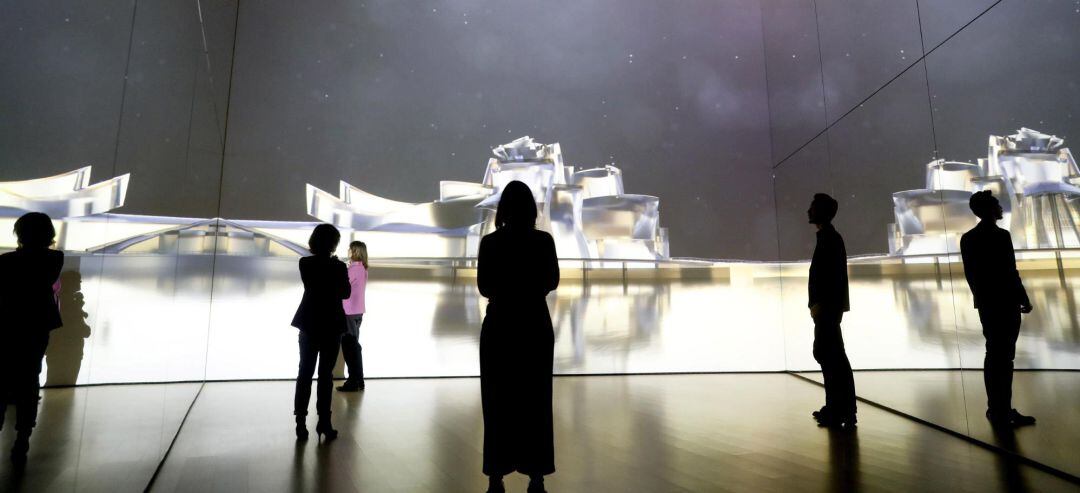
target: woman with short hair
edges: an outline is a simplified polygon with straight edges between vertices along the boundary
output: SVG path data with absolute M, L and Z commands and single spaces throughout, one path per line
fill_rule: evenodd
M 14 230 L 19 243 L 16 250 L 0 255 L 0 313 L 5 314 L 4 327 L 0 334 L 0 430 L 3 426 L 4 412 L 9 403 L 16 407 L 16 437 L 10 456 L 11 461 L 17 465 L 25 464 L 29 448 L 29 439 L 37 419 L 42 361 L 48 345 L 50 331 L 60 327 L 62 323 L 53 288 L 58 279 L 64 263 L 64 252 L 52 249 L 56 233 L 49 215 L 31 211 L 15 221 Z
M 318 415 L 317 434 L 331 440 L 337 437 L 337 431 L 332 428 L 330 417 L 333 386 L 333 372 L 340 346 L 340 340 L 346 324 L 342 301 L 350 296 L 351 289 L 345 264 L 333 256 L 341 237 L 339 231 L 331 224 L 320 224 L 314 228 L 309 240 L 309 249 L 312 255 L 300 259 L 299 267 L 304 289 L 303 297 L 292 321 L 292 325 L 299 329 L 299 347 L 300 359 L 295 391 L 294 406 L 297 439 L 308 439 L 308 431 L 305 424 L 310 399 L 312 378 L 318 366 L 318 378 L 316 407 Z

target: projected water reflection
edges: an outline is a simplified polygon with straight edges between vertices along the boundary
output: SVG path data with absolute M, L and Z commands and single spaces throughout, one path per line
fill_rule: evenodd
M 209 255 L 94 255 L 69 258 L 65 279 L 81 279 L 68 285 L 65 324 L 47 361 L 50 384 L 63 384 L 77 374 L 79 383 L 198 380 L 209 380 L 291 378 L 296 368 L 295 330 L 288 325 L 302 291 L 294 258 L 218 255 L 215 267 Z M 812 356 L 812 327 L 805 305 L 806 263 L 705 263 L 644 269 L 603 267 L 563 268 L 563 283 L 548 299 L 556 333 L 555 372 L 565 374 L 818 370 Z M 983 348 L 981 329 L 956 260 L 942 255 L 917 264 L 883 258 L 852 261 L 851 289 L 853 310 L 844 318 L 845 337 L 855 369 L 945 369 L 981 367 Z M 436 264 L 375 261 L 367 294 L 368 309 L 361 332 L 366 374 L 375 377 L 478 375 L 478 338 L 486 301 L 477 294 L 473 269 Z M 1037 310 L 1025 319 L 1016 360 L 1018 368 L 1080 368 L 1080 328 L 1076 307 L 1080 257 L 1021 254 L 1020 267 Z

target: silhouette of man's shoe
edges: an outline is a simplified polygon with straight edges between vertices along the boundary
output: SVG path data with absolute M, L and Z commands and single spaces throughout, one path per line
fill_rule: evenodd
M 316 426 L 316 433 L 325 438 L 327 441 L 336 439 L 338 435 L 338 431 L 332 428 L 329 418 L 320 417 L 320 418 Z
M 505 493 L 505 487 L 501 476 L 490 476 L 489 479 L 489 485 L 486 493 Z
M 365 386 L 352 381 L 347 380 L 343 385 L 337 387 L 336 389 L 341 392 L 356 392 L 364 390 Z
M 823 406 L 818 410 L 816 410 L 811 413 L 814 419 L 820 421 L 823 419 L 827 418 L 828 414 L 828 410 L 827 406 Z
M 848 428 L 846 429 L 854 428 L 857 424 L 857 418 L 855 415 L 841 416 L 830 414 L 822 414 L 819 418 L 817 418 L 819 427 L 826 427 L 835 429 Z
M 1012 409 L 1006 413 L 997 413 L 987 409 L 986 416 L 992 427 L 999 428 L 1013 428 L 1033 425 L 1037 422 L 1034 417 L 1021 414 L 1016 409 Z
M 29 434 L 20 432 L 17 436 L 12 448 L 10 460 L 15 466 L 22 466 L 26 464 L 29 447 Z
M 542 476 L 537 476 L 529 478 L 531 479 L 527 488 L 527 493 L 546 493 L 544 485 L 544 480 Z
M 296 419 L 296 436 L 298 440 L 304 440 L 308 439 L 309 433 L 306 427 L 305 417 L 297 416 Z
M 1009 414 L 1009 418 L 1013 425 L 1017 427 L 1034 425 L 1036 423 L 1036 419 L 1032 416 L 1023 415 L 1015 409 L 1011 409 Z

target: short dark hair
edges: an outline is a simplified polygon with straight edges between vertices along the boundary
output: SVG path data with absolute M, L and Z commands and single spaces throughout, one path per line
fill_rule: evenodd
M 822 219 L 830 221 L 836 216 L 838 209 L 838 202 L 828 194 L 822 193 L 817 193 L 813 196 L 812 205 Z
M 47 214 L 39 212 L 30 212 L 19 217 L 16 221 L 14 227 L 14 232 L 17 237 L 20 248 L 47 248 L 53 245 L 56 234 L 55 229 L 50 218 Z
M 529 229 L 535 228 L 536 219 L 538 214 L 537 207 L 533 194 L 527 184 L 514 179 L 503 188 L 496 212 L 495 223 L 497 229 L 506 226 Z
M 985 190 L 973 193 L 969 200 L 969 206 L 972 212 L 977 216 L 981 218 L 989 216 L 992 217 L 996 214 L 999 203 L 990 190 Z
M 309 251 L 315 255 L 331 255 L 337 247 L 341 237 L 340 232 L 332 225 L 324 223 L 316 226 L 308 240 Z

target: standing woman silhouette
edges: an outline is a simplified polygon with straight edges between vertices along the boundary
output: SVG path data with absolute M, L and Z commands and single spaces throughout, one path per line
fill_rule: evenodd
M 484 434 L 483 473 L 489 477 L 489 493 L 505 492 L 502 476 L 515 471 L 529 475 L 529 493 L 544 492 L 544 475 L 555 472 L 554 461 L 552 402 L 553 328 L 545 296 L 559 285 L 559 268 L 553 239 L 548 233 L 535 229 L 537 206 L 529 187 L 520 181 L 512 181 L 503 189 L 495 217 L 496 230 L 481 239 L 478 257 L 478 289 L 489 300 L 480 338 L 480 363 Z
M 48 345 L 50 331 L 63 326 L 53 289 L 63 267 L 64 257 L 63 252 L 51 249 L 56 234 L 49 215 L 33 211 L 20 217 L 13 226 L 19 244 L 16 250 L 0 255 L 0 311 L 7 319 L 0 334 L 0 428 L 3 428 L 3 415 L 8 404 L 14 404 L 16 409 L 16 437 L 10 456 L 12 462 L 17 465 L 25 464 L 29 447 L 29 438 L 36 423 L 42 361 Z
M 311 380 L 318 365 L 318 376 L 316 408 L 318 415 L 317 433 L 331 440 L 338 436 L 331 424 L 331 402 L 333 387 L 333 371 L 339 352 L 342 334 L 345 330 L 346 324 L 342 301 L 350 296 L 351 289 L 345 264 L 332 255 L 340 240 L 340 232 L 330 224 L 319 224 L 313 231 L 309 239 L 309 249 L 312 255 L 300 259 L 299 267 L 304 289 L 303 297 L 292 321 L 292 325 L 299 329 L 299 348 L 300 360 L 295 392 L 294 407 L 297 439 L 307 439 L 308 433 L 305 422 L 311 393 Z

